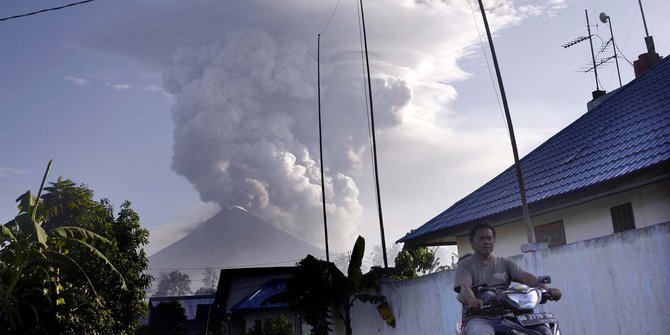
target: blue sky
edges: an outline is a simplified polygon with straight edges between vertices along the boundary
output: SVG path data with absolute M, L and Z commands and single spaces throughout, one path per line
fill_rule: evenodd
M 292 233 L 318 244 L 320 228 L 304 228 L 319 215 L 313 174 L 318 157 L 313 126 L 316 36 L 326 24 L 337 1 L 288 1 L 277 3 L 262 1 L 99 1 L 0 23 L 1 50 L 0 111 L 0 219 L 7 221 L 16 214 L 14 199 L 29 189 L 36 192 L 48 159 L 54 159 L 49 181 L 61 176 L 85 184 L 117 206 L 129 199 L 152 234 L 151 253 L 182 236 L 190 227 L 214 214 L 219 207 L 247 201 L 252 211 Z M 513 163 L 504 125 L 468 2 L 400 1 L 389 6 L 381 1 L 365 1 L 369 41 L 379 109 L 378 150 L 387 245 L 419 226 Z M 609 38 L 609 29 L 596 19 L 603 10 L 610 15 L 620 52 L 631 61 L 644 52 L 643 29 L 637 1 L 556 1 L 495 1 L 490 19 L 521 151 L 525 154 L 584 113 L 595 84 L 592 75 L 576 71 L 591 61 L 586 42 L 566 50 L 560 45 L 586 33 L 585 8 L 601 39 Z M 341 224 L 341 241 L 334 242 L 342 250 L 356 233 L 365 235 L 373 246 L 378 236 L 368 149 L 363 138 L 351 128 L 367 122 L 360 109 L 360 55 L 354 1 L 343 1 L 322 39 L 324 113 L 332 110 L 325 129 L 330 206 L 333 224 Z M 670 5 L 666 0 L 643 1 L 648 27 L 662 57 L 670 51 Z M 0 16 L 5 17 L 70 3 L 66 1 L 33 0 L 0 2 Z M 609 91 L 618 86 L 613 63 L 599 71 L 601 84 Z M 623 83 L 633 79 L 632 67 L 620 59 Z M 267 69 L 273 74 L 257 73 L 254 69 Z

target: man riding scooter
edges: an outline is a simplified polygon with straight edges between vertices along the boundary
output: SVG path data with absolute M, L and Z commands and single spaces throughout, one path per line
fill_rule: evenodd
M 460 293 L 458 298 L 468 310 L 485 308 L 484 302 L 476 297 L 473 287 L 485 286 L 490 289 L 502 290 L 507 289 L 512 281 L 518 282 L 533 287 L 544 288 L 554 300 L 560 300 L 561 292 L 556 288 L 550 288 L 540 282 L 536 276 L 525 271 L 509 258 L 492 256 L 492 252 L 494 247 L 496 231 L 489 223 L 483 223 L 477 225 L 470 230 L 469 239 L 475 254 L 461 261 L 456 268 L 454 290 Z M 465 334 L 470 335 L 494 335 L 498 332 L 506 334 L 507 330 L 501 317 L 478 316 L 476 312 L 465 320 Z M 534 330 L 547 335 L 552 334 L 546 325 L 541 324 L 531 326 Z

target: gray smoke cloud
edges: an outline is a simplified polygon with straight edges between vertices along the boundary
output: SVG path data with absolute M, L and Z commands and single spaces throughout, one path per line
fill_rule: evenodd
M 223 44 L 213 43 L 198 47 L 181 47 L 173 54 L 173 64 L 164 74 L 164 88 L 177 98 L 171 114 L 175 125 L 173 169 L 193 183 L 203 201 L 216 202 L 222 207 L 239 205 L 292 233 L 320 245 L 323 239 L 321 185 L 319 161 L 315 54 L 301 41 L 279 41 L 266 33 L 254 30 L 241 30 L 230 34 Z M 323 122 L 330 137 L 323 154 L 331 158 L 326 161 L 325 182 L 329 228 L 333 230 L 333 245 L 345 247 L 359 232 L 363 209 L 356 180 L 362 173 L 364 156 L 368 151 L 367 127 L 360 122 L 365 113 L 365 97 L 360 88 L 353 88 L 348 71 L 326 71 L 334 74 L 333 85 L 324 86 L 324 114 Z M 396 126 L 400 121 L 399 109 L 410 100 L 410 90 L 401 78 L 375 79 L 376 95 L 381 102 L 378 111 L 380 128 Z
M 327 30 L 323 30 L 334 9 L 332 3 L 297 0 L 274 1 L 200 1 L 162 0 L 155 3 L 132 3 L 132 14 L 125 15 L 119 23 L 92 33 L 82 43 L 88 48 L 138 60 L 146 69 L 163 71 L 163 88 L 176 99 L 172 109 L 174 149 L 172 169 L 192 182 L 203 201 L 218 203 L 222 207 L 238 204 L 283 229 L 316 244 L 323 245 L 316 91 L 316 34 L 323 31 L 321 61 L 325 183 L 331 250 L 347 251 L 356 234 L 377 233 L 366 97 L 356 2 L 342 2 Z M 469 3 L 461 1 L 425 0 L 365 1 L 372 76 L 372 88 L 382 183 L 389 236 L 400 236 L 420 223 L 418 217 L 434 214 L 437 201 L 445 193 L 435 188 L 433 180 L 450 178 L 455 166 L 470 166 L 470 159 L 455 154 L 480 146 L 484 138 L 455 128 L 451 106 L 458 95 L 452 83 L 469 78 L 458 62 L 472 55 L 479 42 Z M 526 17 L 546 15 L 564 3 L 558 0 L 539 6 L 502 0 L 486 1 L 494 32 L 516 24 Z M 406 206 L 407 190 L 419 190 L 425 195 Z M 426 160 L 446 168 L 428 171 Z

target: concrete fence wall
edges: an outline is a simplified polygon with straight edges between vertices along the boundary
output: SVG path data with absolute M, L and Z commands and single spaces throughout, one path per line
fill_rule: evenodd
M 558 316 L 563 334 L 670 334 L 670 229 L 670 222 L 649 227 L 512 257 L 525 269 L 538 275 L 548 275 L 552 277 L 552 285 L 561 289 L 564 295 L 561 301 L 548 303 L 542 307 Z M 396 319 L 396 327 L 392 328 L 384 323 L 372 305 L 358 302 L 353 306 L 353 335 L 419 335 L 454 334 L 461 308 L 456 299 L 453 289 L 454 271 L 443 271 L 407 281 L 386 282 L 382 286 L 381 291 L 388 299 Z M 337 326 L 335 334 L 345 334 Z

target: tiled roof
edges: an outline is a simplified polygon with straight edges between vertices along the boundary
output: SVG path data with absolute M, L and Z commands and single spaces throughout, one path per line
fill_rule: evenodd
M 670 57 L 667 57 L 649 71 L 618 90 L 607 95 L 601 103 L 545 142 L 521 160 L 528 202 L 532 204 L 545 199 L 563 195 L 618 178 L 670 160 Z M 437 231 L 481 219 L 513 209 L 521 207 L 515 168 L 511 166 L 499 175 L 417 229 L 409 233 L 397 242 L 407 242 Z
M 275 308 L 282 307 L 287 307 L 288 303 L 275 303 L 263 304 L 264 300 L 285 291 L 287 279 L 274 279 L 267 282 L 248 296 L 241 300 L 230 308 L 234 312 L 243 310 L 254 309 Z

